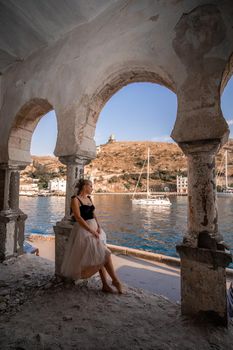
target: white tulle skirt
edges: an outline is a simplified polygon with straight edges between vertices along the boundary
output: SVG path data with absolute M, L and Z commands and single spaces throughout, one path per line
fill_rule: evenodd
M 61 269 L 61 272 L 63 276 L 76 280 L 82 278 L 88 278 L 95 274 L 106 262 L 108 258 L 111 253 L 106 244 L 106 235 L 102 229 L 101 231 L 100 238 L 96 239 L 92 234 L 85 229 L 77 222 L 73 226 L 65 252 Z M 88 225 L 93 229 L 97 230 L 97 224 L 95 219 L 90 219 L 92 220 L 87 220 Z

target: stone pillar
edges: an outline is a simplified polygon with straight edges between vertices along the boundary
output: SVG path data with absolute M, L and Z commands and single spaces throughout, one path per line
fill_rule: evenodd
M 65 207 L 65 216 L 63 220 L 65 221 L 69 221 L 70 219 L 70 205 L 71 197 L 74 193 L 75 189 L 75 185 L 76 183 L 79 179 L 84 177 L 84 165 L 88 163 L 88 160 L 84 158 L 80 157 L 77 157 L 70 156 L 66 157 L 61 157 L 59 158 L 61 162 L 67 166 L 66 194 Z
M 226 282 L 226 274 L 225 269 L 232 260 L 230 252 L 225 249 L 225 245 L 221 236 L 218 231 L 218 218 L 216 200 L 215 161 L 215 156 L 220 146 L 218 139 L 203 141 L 179 144 L 187 157 L 188 161 L 188 231 L 182 243 L 176 247 L 181 259 L 181 308 L 182 314 L 191 315 L 196 317 L 200 316 L 211 320 L 221 325 L 227 326 Z
M 19 208 L 19 186 L 20 170 L 24 169 L 25 165 L 20 166 L 16 166 L 5 164 L 0 164 L 0 262 L 8 258 L 19 255 L 23 253 L 24 231 L 24 227 L 25 221 L 27 217 Z
M 67 165 L 67 175 L 66 190 L 65 211 L 65 215 L 63 219 L 54 226 L 55 238 L 55 275 L 61 276 L 60 270 L 66 245 L 70 234 L 72 229 L 72 223 L 70 219 L 70 209 L 71 197 L 75 191 L 75 185 L 78 180 L 84 176 L 84 166 L 89 163 L 91 159 L 80 156 L 64 156 L 59 158 L 62 163 Z

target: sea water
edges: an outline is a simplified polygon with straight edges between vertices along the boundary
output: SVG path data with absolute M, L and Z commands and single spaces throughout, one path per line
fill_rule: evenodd
M 187 197 L 171 196 L 170 199 L 172 203 L 172 207 L 165 207 L 147 206 L 132 204 L 130 195 L 107 194 L 97 194 L 92 197 L 96 208 L 96 213 L 103 228 L 107 234 L 107 241 L 111 244 L 120 245 L 176 257 L 178 257 L 175 247 L 182 239 L 187 230 Z M 64 217 L 65 197 L 21 197 L 20 199 L 20 207 L 22 211 L 28 215 L 25 228 L 26 234 L 54 234 L 53 226 Z M 225 241 L 230 247 L 233 254 L 233 196 L 231 197 L 220 197 L 217 199 L 219 218 L 219 230 L 223 236 Z

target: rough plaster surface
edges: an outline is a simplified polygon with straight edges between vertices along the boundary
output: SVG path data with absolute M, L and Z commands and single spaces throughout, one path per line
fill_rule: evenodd
M 1 34 L 0 71 L 4 72 L 11 63 L 24 60 L 33 52 L 44 47 L 57 40 L 76 27 L 88 22 L 98 15 L 114 2 L 114 0 L 100 0 L 96 1 L 90 0 L 83 0 L 66 2 L 59 0 L 48 0 L 45 2 L 40 2 L 30 1 L 26 2 L 10 1 L 1 2 L 0 7 L 0 21 L 4 26 L 4 30 Z
M 122 86 L 135 81 L 148 81 L 163 84 L 177 93 L 178 103 L 178 114 L 172 137 L 179 142 L 201 139 L 222 138 L 227 134 L 228 127 L 221 114 L 219 94 L 223 73 L 228 65 L 233 50 L 232 35 L 232 25 L 229 14 L 233 11 L 231 2 L 201 1 L 138 1 L 115 1 L 103 4 L 101 12 L 88 22 L 79 22 L 79 26 L 59 37 L 45 47 L 40 48 L 23 61 L 11 66 L 3 75 L 1 80 L 0 141 L 1 150 L 0 161 L 24 159 L 25 163 L 30 158 L 29 147 L 32 133 L 42 114 L 52 108 L 56 111 L 58 126 L 58 136 L 55 155 L 62 156 L 81 154 L 93 156 L 95 145 L 93 138 L 96 123 L 101 109 L 108 99 Z M 31 105 L 31 101 L 43 101 L 44 108 L 38 103 L 38 108 L 31 106 L 32 111 L 24 107 Z M 28 115 L 34 116 L 32 120 Z
M 133 82 L 145 81 L 162 84 L 176 93 L 178 104 L 177 117 L 172 133 L 173 139 L 181 145 L 185 143 L 190 146 L 188 150 L 190 175 L 189 204 L 189 235 L 197 248 L 200 231 L 212 235 L 217 242 L 217 212 L 215 206 L 213 163 L 214 154 L 209 149 L 204 156 L 201 142 L 216 140 L 217 145 L 222 145 L 227 139 L 229 131 L 228 126 L 222 115 L 220 104 L 220 94 L 232 73 L 233 33 L 232 19 L 233 9 L 232 1 L 202 0 L 177 1 L 173 0 L 156 1 L 126 0 L 98 1 L 99 6 L 90 7 L 91 1 L 78 1 L 79 11 L 76 17 L 75 11 L 70 11 L 75 4 L 64 10 L 62 15 L 63 2 L 49 0 L 45 9 L 33 1 L 24 6 L 24 16 L 18 3 L 17 11 L 13 1 L 1 5 L 0 18 L 14 22 L 4 31 L 11 37 L 12 31 L 16 29 L 18 21 L 23 19 L 22 26 L 12 41 L 7 41 L 5 35 L 0 43 L 0 64 L 3 68 L 14 62 L 0 77 L 0 164 L 19 164 L 24 165 L 30 162 L 30 145 L 33 132 L 40 118 L 51 109 L 55 110 L 57 118 L 58 132 L 55 154 L 67 164 L 67 159 L 83 158 L 88 160 L 95 156 L 94 134 L 100 111 L 111 96 L 123 86 Z M 16 237 L 15 220 L 4 225 L 7 218 L 3 215 L 0 231 L 2 238 L 1 252 L 15 252 L 15 242 L 21 244 L 24 221 L 23 213 Z M 224 273 L 220 270 L 220 281 L 213 276 L 210 283 L 214 290 L 214 281 L 219 281 L 223 290 L 219 292 L 220 302 L 211 306 L 220 317 L 225 313 L 223 298 L 225 298 Z M 57 272 L 65 243 L 66 228 L 58 225 L 55 229 L 57 236 L 56 248 Z M 4 194 L 0 205 L 6 207 L 9 200 L 9 181 L 0 172 L 0 193 Z M 197 270 L 197 275 L 204 275 L 201 281 L 197 276 L 189 274 L 190 278 L 183 290 L 196 282 L 198 287 L 207 287 L 205 276 L 209 270 Z M 32 26 L 25 23 L 25 14 L 39 12 Z M 74 168 L 70 173 L 70 184 L 67 193 L 67 199 L 74 179 Z M 51 15 L 49 24 L 44 13 Z M 10 201 L 12 206 L 18 206 L 18 202 Z M 56 10 L 51 13 L 51 4 Z M 196 156 L 192 154 L 194 148 L 197 152 Z M 206 293 L 201 289 L 203 299 Z M 214 295 L 215 301 L 218 294 L 217 290 Z M 188 307 L 193 303 L 189 299 Z M 200 304 L 195 310 L 200 310 Z
M 227 62 L 222 55 L 216 56 L 211 53 L 222 43 L 226 41 L 227 31 L 221 12 L 217 6 L 213 4 L 208 4 L 196 8 L 190 12 L 183 15 L 175 28 L 176 35 L 173 41 L 173 46 L 176 52 L 185 66 L 189 73 L 186 79 L 182 84 L 181 89 L 181 95 L 177 121 L 173 132 L 173 136 L 177 141 L 181 138 L 187 137 L 190 140 L 198 140 L 201 126 L 202 138 L 208 139 L 211 133 L 213 139 L 217 138 L 221 139 L 227 133 L 228 127 L 222 116 L 219 100 L 219 85 L 222 75 L 223 69 Z M 188 131 L 184 131 L 188 125 Z M 183 131 L 180 130 L 183 126 Z

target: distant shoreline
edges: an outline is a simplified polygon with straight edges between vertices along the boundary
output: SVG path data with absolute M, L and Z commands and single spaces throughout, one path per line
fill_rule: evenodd
M 130 196 L 136 195 L 134 196 L 141 195 L 146 195 L 146 192 L 135 192 L 137 193 L 131 192 L 95 192 L 91 194 L 94 195 L 132 195 Z M 24 197 L 65 197 L 65 194 L 44 194 L 46 195 L 38 194 L 32 194 L 34 195 L 28 194 L 19 194 L 20 198 L 21 196 Z M 151 192 L 151 195 L 166 196 L 187 196 L 187 193 L 168 192 Z
M 131 192 L 96 192 L 92 194 L 95 195 L 103 195 L 107 194 L 111 195 L 115 194 L 120 195 L 136 195 L 134 196 L 141 195 L 146 195 L 146 192 L 135 192 L 137 193 Z M 187 193 L 168 192 L 167 192 L 151 192 L 150 191 L 151 195 L 166 196 L 187 196 Z

